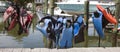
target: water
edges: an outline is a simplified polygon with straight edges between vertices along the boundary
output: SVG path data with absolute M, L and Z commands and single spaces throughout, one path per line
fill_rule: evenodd
M 3 33 L 3 28 L 1 27 L 0 32 L 1 32 L 0 35 L 0 48 L 43 48 L 44 46 L 43 40 L 43 36 L 42 36 L 41 32 L 38 31 L 34 28 L 32 27 L 34 26 L 33 23 L 29 30 L 29 33 L 27 34 L 18 35 L 17 32 L 14 32 L 18 30 L 13 30 L 9 32 Z M 0 22 L 2 22 L 2 18 L 3 20 L 2 15 L 4 14 L 0 14 Z M 1 24 L 0 27 L 1 26 L 2 26 Z M 17 28 L 16 27 L 16 29 L 17 29 Z
M 0 36 L 0 47 L 5 48 L 12 48 L 10 47 L 15 48 L 23 48 L 21 47 L 28 48 L 33 48 L 37 47 L 35 48 L 44 47 L 44 45 L 42 35 L 39 34 L 41 33 L 35 30 L 34 34 L 31 30 L 30 32 L 32 32 L 28 35 L 20 38 L 20 36 L 18 37 L 16 37 L 5 35 L 4 34 Z
M 36 17 L 33 21 L 33 24 L 31 26 L 29 30 L 29 33 L 27 34 L 23 33 L 25 34 L 19 35 L 17 33 L 18 27 L 15 28 L 11 31 L 3 33 L 5 31 L 3 31 L 2 16 L 4 14 L 0 14 L 0 23 L 1 21 L 0 25 L 1 23 L 0 28 L 0 48 L 42 48 L 46 47 L 46 43 L 47 44 L 45 39 L 40 31 L 36 30 L 35 26 L 37 19 Z M 89 28 L 89 32 L 88 32 L 90 37 L 89 38 L 89 45 L 88 43 L 89 47 L 97 47 L 98 45 L 98 37 L 96 36 L 98 36 L 96 32 L 95 31 L 95 35 L 93 34 L 94 30 L 94 29 L 95 28 L 91 27 Z M 109 32 L 108 35 L 107 33 L 105 39 L 102 39 L 101 42 L 101 46 L 104 47 L 111 47 L 112 46 L 111 41 L 111 36 Z M 83 47 L 84 46 L 84 42 L 76 44 L 73 44 L 74 47 Z M 94 26 L 92 25 L 94 24 L 90 24 L 89 26 Z

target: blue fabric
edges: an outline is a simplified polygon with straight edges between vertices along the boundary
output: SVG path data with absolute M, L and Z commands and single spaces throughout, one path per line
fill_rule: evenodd
M 102 14 L 103 16 L 102 12 L 98 11 L 97 12 L 99 13 L 99 17 L 97 18 L 96 18 L 93 13 L 92 15 L 93 23 L 96 30 L 100 37 L 103 38 L 104 36 L 103 30 L 102 27 Z
M 59 47 L 62 48 L 68 48 L 72 47 L 72 43 L 73 35 L 73 31 L 72 33 L 73 27 L 71 26 L 67 28 L 66 26 L 67 20 L 68 19 L 64 19 L 63 22 L 64 26 L 63 24 L 62 34 L 60 36 L 59 43 Z
M 37 24 L 36 27 L 41 33 L 42 31 L 42 34 L 46 37 L 48 37 L 47 32 L 48 23 L 52 20 L 46 19 L 45 18 L 44 24 L 45 22 L 44 26 L 39 26 L 41 25 Z
M 79 16 L 77 20 L 74 24 L 74 36 L 77 36 L 79 32 L 81 26 L 83 22 L 83 20 L 82 16 Z
M 80 28 L 80 27 L 79 23 L 74 23 L 74 36 L 77 36 L 79 32 Z
M 60 46 L 59 45 L 58 43 L 59 43 L 60 34 L 62 29 L 63 18 L 62 17 L 58 18 L 57 22 L 61 22 L 55 25 L 55 29 L 56 41 L 56 47 Z
M 73 27 L 72 26 L 69 28 L 63 28 L 62 32 L 59 43 L 60 48 L 68 48 L 72 47 L 72 43 L 73 33 L 72 34 Z
M 83 22 L 83 20 L 82 16 L 79 16 L 76 22 L 81 23 Z
M 61 17 L 59 18 L 58 18 L 57 22 L 61 22 L 62 23 L 63 22 L 63 18 Z

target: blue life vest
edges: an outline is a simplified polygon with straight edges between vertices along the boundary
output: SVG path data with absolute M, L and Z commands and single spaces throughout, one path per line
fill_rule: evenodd
M 104 36 L 102 25 L 102 14 L 103 16 L 102 12 L 98 11 L 96 12 L 100 15 L 98 17 L 94 16 L 98 14 L 93 13 L 92 16 L 94 26 L 97 32 L 102 39 Z
M 68 48 L 72 47 L 72 43 L 73 35 L 73 27 L 72 26 L 68 27 L 66 27 L 66 24 L 64 24 L 63 31 L 62 29 L 62 34 L 60 36 L 59 43 L 59 47 L 62 48 Z M 66 23 L 66 19 L 64 19 L 63 22 L 64 23 Z
M 56 47 L 60 46 L 58 44 L 60 36 L 62 30 L 63 24 L 62 25 L 63 21 L 63 18 L 61 17 L 62 18 L 58 18 L 57 23 L 56 25 L 55 23 L 55 29 L 54 29 L 56 37 Z
M 80 28 L 83 23 L 83 19 L 82 16 L 79 16 L 77 20 L 74 24 L 74 36 L 77 36 L 79 32 Z
M 48 37 L 47 31 L 48 23 L 52 21 L 48 19 L 45 19 L 44 24 L 45 25 L 41 26 L 38 24 L 37 23 L 36 27 L 41 33 L 42 31 L 42 34 L 46 37 Z

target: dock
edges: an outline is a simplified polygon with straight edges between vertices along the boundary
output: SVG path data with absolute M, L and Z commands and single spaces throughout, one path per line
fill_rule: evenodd
M 55 49 L 43 48 L 0 48 L 0 52 L 119 52 L 120 51 L 120 47 L 104 47 L 106 48 L 100 47 L 94 47 L 84 48 L 80 47 L 82 48 L 73 48 L 63 49 L 59 49 L 53 48 Z

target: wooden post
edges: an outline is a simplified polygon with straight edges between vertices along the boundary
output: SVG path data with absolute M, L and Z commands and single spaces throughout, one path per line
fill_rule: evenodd
M 32 11 L 34 15 L 36 12 L 36 6 L 35 1 L 32 2 L 33 6 Z
M 89 1 L 87 0 L 85 2 L 85 9 L 84 18 L 86 25 L 86 27 L 84 31 L 85 35 L 85 45 L 83 46 L 88 47 L 88 24 L 89 12 Z
M 55 2 L 56 1 L 58 0 L 50 0 L 50 13 L 52 17 L 54 14 Z M 53 48 L 53 41 L 49 39 L 48 42 L 48 46 L 49 48 Z
M 94 27 L 94 31 L 93 34 L 95 38 L 96 32 L 95 28 Z
M 116 0 L 116 8 L 115 15 L 117 22 L 119 20 L 120 14 L 120 0 Z M 117 46 L 117 32 L 118 24 L 116 24 L 115 27 L 115 29 L 113 37 L 112 46 L 115 47 Z
M 99 35 L 99 38 L 98 47 L 100 47 L 101 39 Z
M 48 0 L 45 0 L 44 7 L 44 14 L 46 15 L 48 11 Z
M 50 0 L 50 14 L 53 15 L 54 15 L 54 9 L 56 5 L 55 6 L 55 1 L 58 1 L 56 0 Z

